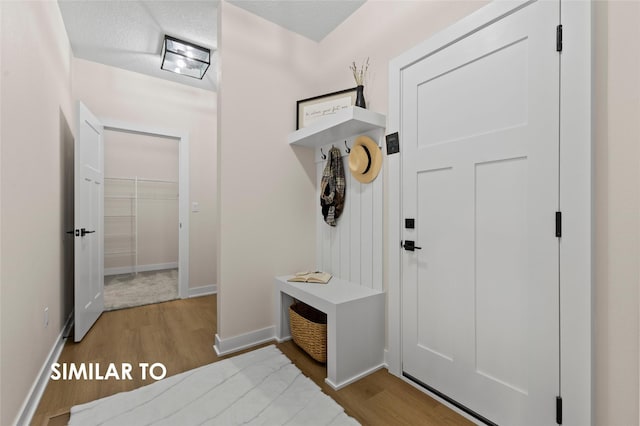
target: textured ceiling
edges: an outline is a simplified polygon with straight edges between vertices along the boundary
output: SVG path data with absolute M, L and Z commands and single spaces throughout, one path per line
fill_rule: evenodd
M 232 4 L 251 12 L 281 26 L 315 41 L 320 41 L 362 5 L 367 0 L 283 0 L 279 1 L 251 0 L 227 0 Z
M 80 58 L 208 90 L 217 90 L 216 60 L 218 0 L 159 0 L 151 1 L 129 0 L 58 0 L 59 5 L 74 56 Z M 230 0 L 230 3 L 313 40 L 320 41 L 363 4 L 366 0 Z M 212 49 L 211 65 L 202 81 L 160 69 L 163 38 L 165 34 Z
M 97 1 L 58 0 L 59 5 L 70 42 L 75 57 L 109 65 L 209 90 L 216 90 L 216 62 L 217 55 L 214 51 L 217 46 L 217 0 L 185 1 Z M 212 49 L 211 65 L 204 78 L 200 80 L 176 74 L 160 69 L 161 62 L 162 44 L 165 34 L 172 36 Z

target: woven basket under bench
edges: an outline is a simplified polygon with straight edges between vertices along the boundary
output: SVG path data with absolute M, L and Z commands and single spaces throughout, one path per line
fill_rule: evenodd
M 319 362 L 326 363 L 327 359 L 327 318 L 326 314 L 310 306 L 300 302 L 296 302 L 290 306 L 289 310 L 290 328 L 293 341 L 314 359 Z

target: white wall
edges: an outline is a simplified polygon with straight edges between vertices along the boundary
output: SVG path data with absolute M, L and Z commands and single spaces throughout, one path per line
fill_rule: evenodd
M 594 305 L 595 419 L 597 425 L 619 426 L 640 424 L 639 411 L 639 359 L 638 354 L 639 312 L 640 203 L 640 3 L 636 1 L 597 1 L 594 10 L 594 89 L 595 181 L 595 274 Z
M 401 1 L 373 0 L 365 3 L 343 23 L 318 44 L 318 69 L 314 83 L 305 89 L 316 95 L 355 86 L 355 82 L 348 67 L 353 60 L 359 66 L 366 58 L 370 58 L 369 75 L 365 82 L 365 97 L 368 109 L 386 114 L 388 107 L 388 64 L 390 60 L 423 41 L 433 34 L 443 29 L 483 6 L 487 1 L 474 0 L 460 1 Z
M 0 50 L 1 54 L 0 107 L 2 127 L 0 135 L 1 169 L 0 192 L 2 211 L 0 227 L 1 247 L 0 305 L 1 379 L 0 424 L 7 425 L 13 423 L 72 308 L 71 290 L 72 276 L 68 274 L 65 244 L 74 240 L 64 233 L 70 216 L 64 214 L 68 204 L 64 184 L 69 178 L 68 169 L 73 170 L 73 162 L 68 163 L 69 145 L 73 143 L 72 129 L 74 125 L 70 83 L 70 47 L 56 2 L 0 2 L 1 24 Z M 50 324 L 44 328 L 44 307 L 49 307 Z
M 272 309 L 273 276 L 307 268 L 315 264 L 315 170 L 312 151 L 303 148 L 293 149 L 287 144 L 287 134 L 295 128 L 295 100 L 306 85 L 306 77 L 313 74 L 313 42 L 257 17 L 229 3 L 221 2 L 219 12 L 221 19 L 219 32 L 221 74 L 219 100 L 221 107 L 219 113 L 219 223 L 218 336 L 226 338 L 274 325 Z
M 190 237 L 189 270 L 190 288 L 216 284 L 216 200 L 217 196 L 216 171 L 217 93 L 195 88 L 76 58 L 73 62 L 73 98 L 84 102 L 97 117 L 106 118 L 160 128 L 183 130 L 189 132 L 190 162 L 190 201 L 200 203 L 200 213 L 189 212 Z
M 140 178 L 173 181 L 178 182 L 179 139 L 153 135 L 149 135 L 110 129 L 106 129 L 104 133 L 104 139 L 105 177 L 128 177 L 132 178 L 136 176 Z
M 0 102 L 0 230 L 1 232 L 2 216 L 2 187 L 1 183 L 2 169 L 2 123 L 3 119 L 2 114 L 2 102 Z M 0 322 L 2 319 L 2 291 L 1 287 L 2 283 L 2 263 L 3 259 L 2 252 L 2 245 L 0 242 Z M 3 396 L 2 398 L 3 390 L 1 385 L 2 383 L 3 371 L 0 366 L 0 422 L 3 422 Z M 2 72 L 3 68 L 2 53 L 2 46 L 3 44 L 0 38 L 0 99 L 3 98 Z M 2 22 L 3 8 L 0 2 L 0 37 L 2 36 L 2 29 L 3 27 Z M 1 326 L 0 329 L 0 359 L 2 356 L 3 339 L 1 337 Z

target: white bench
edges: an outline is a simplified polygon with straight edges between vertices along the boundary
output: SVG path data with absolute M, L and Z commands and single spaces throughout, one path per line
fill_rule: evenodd
M 326 284 L 290 282 L 286 280 L 292 276 L 275 277 L 276 337 L 279 343 L 291 339 L 288 310 L 294 299 L 301 301 L 327 314 L 327 376 L 325 382 L 337 390 L 375 371 L 384 366 L 384 338 L 385 334 L 384 318 L 385 312 L 384 293 L 334 277 Z

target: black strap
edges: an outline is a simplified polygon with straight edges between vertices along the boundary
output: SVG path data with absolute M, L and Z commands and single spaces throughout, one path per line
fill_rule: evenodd
M 366 168 L 362 174 L 366 174 L 369 170 L 371 166 L 372 162 L 370 153 L 367 147 L 363 145 L 360 146 L 364 149 L 364 150 L 368 158 L 368 163 Z

